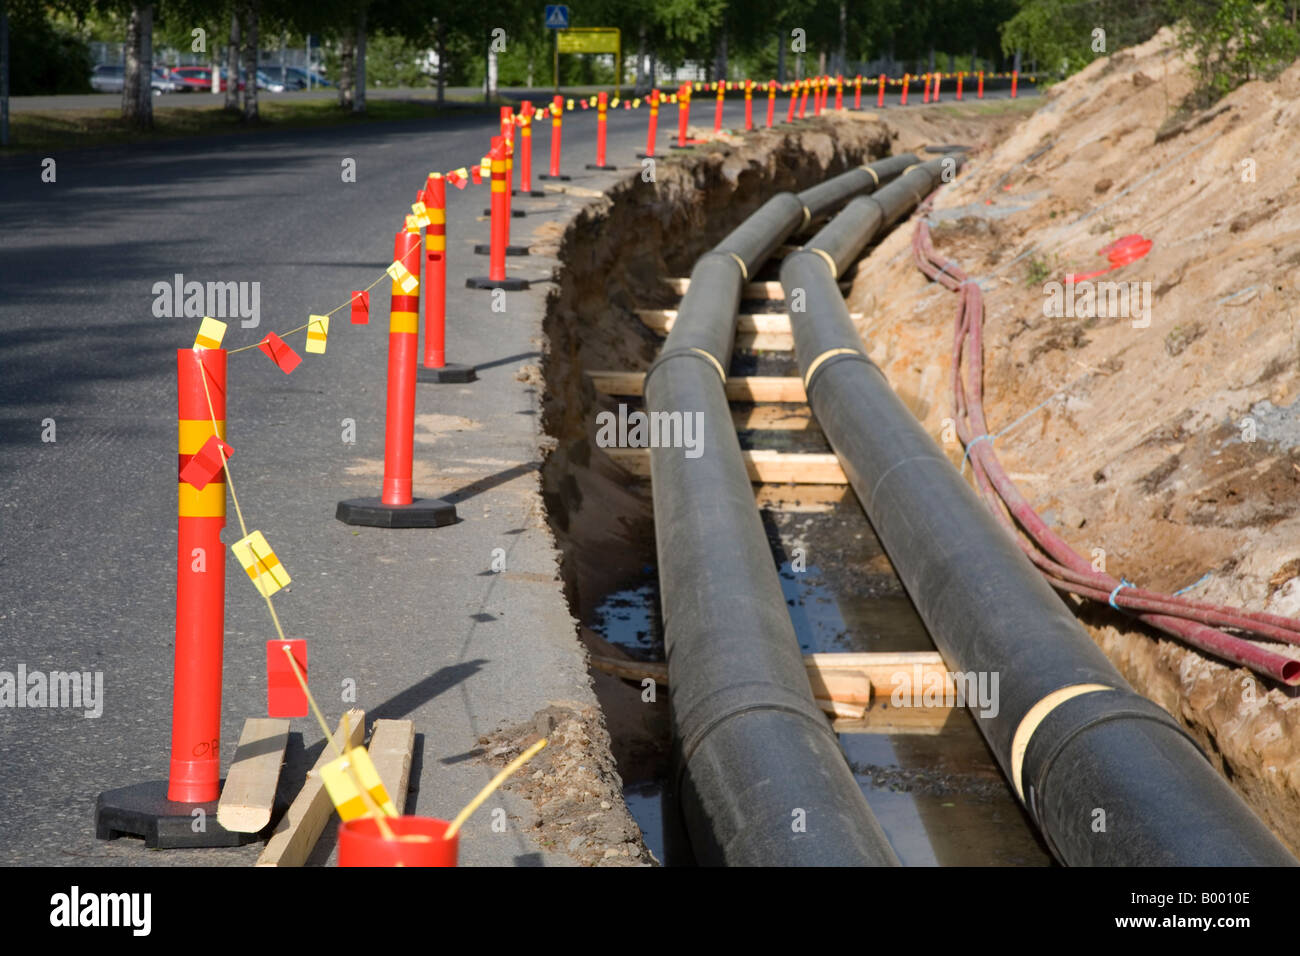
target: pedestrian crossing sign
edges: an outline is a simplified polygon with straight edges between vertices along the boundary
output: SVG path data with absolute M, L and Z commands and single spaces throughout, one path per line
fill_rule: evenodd
M 549 29 L 568 29 L 569 25 L 569 9 L 567 5 L 546 5 L 545 10 L 545 26 Z

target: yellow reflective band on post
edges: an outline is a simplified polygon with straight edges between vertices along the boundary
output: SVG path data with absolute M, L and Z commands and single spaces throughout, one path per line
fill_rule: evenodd
M 407 333 L 414 334 L 418 333 L 418 318 L 415 312 L 393 310 L 390 314 L 390 333 Z
M 306 337 L 305 350 L 309 353 L 324 354 L 326 350 L 329 320 L 327 315 L 309 315 L 309 324 Z
M 446 213 L 445 209 L 439 208 L 427 209 L 427 214 L 429 218 L 429 224 L 436 225 L 442 225 L 446 223 Z
M 268 597 L 290 583 L 290 577 L 260 531 L 254 531 L 247 536 L 232 544 L 231 549 L 261 594 Z
M 208 419 L 180 419 L 178 423 L 178 453 L 191 455 L 196 454 L 213 434 L 212 420 Z M 224 442 L 226 430 L 226 422 L 218 419 L 216 433 Z
M 494 159 L 490 161 L 490 170 L 493 174 L 504 173 L 505 169 L 505 160 Z
M 446 236 L 435 233 L 427 233 L 425 245 L 426 251 L 445 251 L 446 247 Z
M 221 480 L 209 482 L 202 490 L 196 489 L 186 481 L 178 481 L 178 517 L 211 517 L 224 518 L 226 514 L 226 487 L 223 474 Z
M 226 330 L 227 324 L 216 319 L 205 316 L 202 321 L 193 346 L 195 348 L 219 349 Z
M 367 813 L 367 806 L 355 783 L 357 779 L 384 813 L 396 817 L 398 813 L 365 747 L 354 747 L 342 756 L 322 766 L 320 770 L 320 778 L 341 818 L 346 821 L 363 816 Z

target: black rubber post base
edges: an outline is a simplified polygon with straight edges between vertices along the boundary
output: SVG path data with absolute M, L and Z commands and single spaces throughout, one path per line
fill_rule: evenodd
M 543 180 L 562 181 L 570 181 L 571 177 L 563 174 L 556 176 L 552 176 L 548 174 L 542 174 L 538 177 Z
M 638 159 L 655 159 L 664 158 L 662 154 L 650 154 L 639 152 L 635 154 Z
M 585 168 L 588 170 L 607 171 L 614 171 L 618 169 L 618 166 L 608 165 L 586 164 Z
M 473 277 L 466 280 L 466 288 L 485 290 L 490 289 L 502 289 L 508 291 L 520 291 L 528 289 L 530 284 L 526 279 L 508 277 L 502 280 L 494 280 L 487 277 Z
M 508 245 L 504 253 L 508 256 L 525 256 L 529 255 L 529 247 L 525 246 Z M 474 253 L 478 255 L 490 255 L 491 248 L 489 244 L 476 244 L 474 248 Z
M 462 384 L 477 381 L 476 368 L 469 366 L 449 363 L 437 368 L 433 368 L 421 365 L 417 367 L 417 382 L 438 384 L 451 383 Z
M 512 209 L 511 214 L 512 218 L 524 218 L 528 214 L 523 210 Z M 491 212 L 490 208 L 483 211 L 483 215 L 489 217 L 491 216 Z
M 442 527 L 456 522 L 457 517 L 454 505 L 440 499 L 427 499 L 415 498 L 410 505 L 385 505 L 378 496 L 340 501 L 337 507 L 336 518 L 346 524 L 353 525 L 394 529 Z
M 512 193 L 513 196 L 522 196 L 538 198 L 545 198 L 548 194 L 541 190 L 529 190 L 515 189 Z
M 236 847 L 258 840 L 258 833 L 242 833 L 225 830 L 217 821 L 217 801 L 190 804 L 167 800 L 168 781 L 159 779 L 99 793 L 96 801 L 95 830 L 97 839 L 112 840 L 124 836 L 142 836 L 148 849 Z
M 670 149 L 680 150 L 684 150 L 693 149 L 695 146 L 688 144 L 686 145 L 670 144 Z

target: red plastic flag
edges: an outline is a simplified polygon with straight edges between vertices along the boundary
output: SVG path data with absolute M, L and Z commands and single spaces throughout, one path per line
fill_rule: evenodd
M 300 356 L 275 333 L 268 333 L 267 337 L 257 346 L 286 374 L 290 374 L 302 361 Z
M 351 295 L 351 310 L 350 315 L 352 324 L 368 324 L 370 307 L 369 291 L 354 290 Z
M 233 454 L 233 450 L 215 434 L 210 436 L 198 452 L 193 455 L 180 470 L 179 477 L 197 490 L 201 490 L 223 471 L 223 457 L 228 460 Z
M 482 180 L 482 167 L 477 165 L 470 168 L 470 173 L 471 179 L 474 184 L 481 184 Z
M 289 660 L 290 653 L 305 682 L 308 674 L 306 640 L 271 640 L 267 642 L 267 668 L 268 716 L 275 718 L 303 717 L 308 715 L 308 700 Z

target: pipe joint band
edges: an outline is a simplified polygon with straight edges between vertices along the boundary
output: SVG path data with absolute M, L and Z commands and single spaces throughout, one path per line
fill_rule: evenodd
M 810 209 L 806 205 L 802 205 L 803 213 L 803 220 L 800 228 L 807 226 L 813 217 Z
M 838 279 L 838 269 L 835 261 L 830 254 L 823 249 L 811 246 L 803 246 L 802 250 L 819 255 L 827 264 L 831 272 L 832 278 Z
M 748 281 L 749 276 L 745 262 L 739 255 L 733 252 L 726 253 L 736 262 L 741 272 L 742 277 L 744 281 Z
M 879 187 L 880 183 L 880 179 L 877 173 L 871 165 L 864 164 L 862 168 L 872 176 L 875 186 Z
M 803 380 L 806 394 L 816 372 L 829 360 L 841 356 L 856 356 L 871 365 L 870 359 L 858 349 L 843 347 L 829 349 L 817 356 L 809 365 Z
M 1048 694 L 1031 707 L 1022 718 L 1013 737 L 1011 749 L 1011 759 L 1013 784 L 1022 803 L 1025 799 L 1022 781 L 1022 774 L 1025 754 L 1034 733 L 1049 714 L 1063 703 L 1080 695 L 1116 689 L 1106 685 L 1090 683 L 1071 685 L 1060 688 Z
M 648 387 L 649 379 L 660 366 L 670 359 L 680 357 L 693 357 L 707 362 L 718 374 L 724 386 L 726 382 L 725 371 L 719 359 L 707 351 L 697 347 L 687 347 L 674 349 L 662 352 L 646 372 L 642 393 Z

